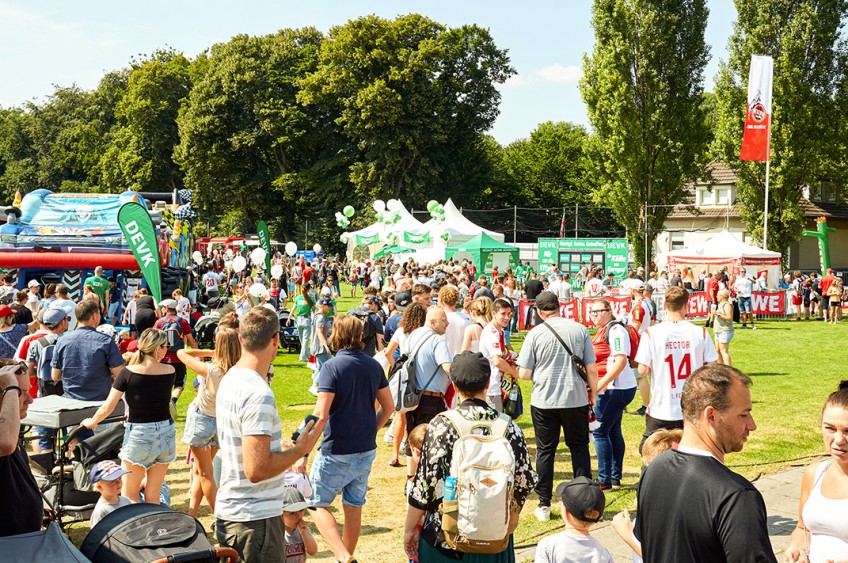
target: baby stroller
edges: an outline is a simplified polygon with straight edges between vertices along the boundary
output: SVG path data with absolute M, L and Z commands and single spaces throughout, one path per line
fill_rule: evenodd
M 295 351 L 299 351 L 301 347 L 298 331 L 295 325 L 294 317 L 291 317 L 290 310 L 285 309 L 278 311 L 278 316 L 280 324 L 280 343 L 282 347 L 286 349 L 288 353 Z M 291 325 L 287 322 L 291 319 Z
M 0 551 L 3 555 L 3 561 L 10 563 L 30 563 L 42 561 L 48 561 L 52 563 L 89 563 L 89 559 L 85 558 L 81 553 L 55 523 L 50 523 L 45 530 L 0 538 Z
M 200 349 L 214 349 L 214 344 L 217 330 L 221 315 L 215 313 L 211 313 L 200 318 L 196 323 L 194 328 L 195 332 L 195 339 Z
M 58 430 L 53 440 L 53 451 L 31 456 L 30 467 L 39 486 L 49 518 L 57 522 L 61 528 L 68 522 L 87 520 L 100 496 L 89 483 L 89 471 L 94 464 L 105 459 L 117 459 L 123 439 L 124 429 L 123 424 L 118 424 L 80 442 L 71 456 L 69 446 L 83 427 L 77 425 L 83 420 L 93 415 L 100 406 L 101 402 L 81 401 L 60 396 L 49 396 L 35 399 L 22 423 L 25 427 L 38 426 Z M 124 403 L 120 402 L 111 415 L 104 420 L 103 424 L 123 421 Z M 62 429 L 76 427 L 64 439 L 61 435 Z
M 129 563 L 139 561 L 151 561 L 155 563 L 165 563 L 169 561 L 218 563 L 222 560 L 237 563 L 238 553 L 230 548 L 214 548 L 207 538 L 205 529 L 195 518 L 160 505 L 141 503 L 122 507 L 108 514 L 90 530 L 81 547 L 81 552 L 95 563 Z

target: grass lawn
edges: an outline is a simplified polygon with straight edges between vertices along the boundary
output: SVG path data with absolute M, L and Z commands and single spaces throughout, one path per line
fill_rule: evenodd
M 738 330 L 729 348 L 734 365 L 753 378 L 754 417 L 759 429 L 752 433 L 743 451 L 727 457 L 728 466 L 750 479 L 803 463 L 823 452 L 819 426 L 820 409 L 825 398 L 844 377 L 845 352 L 839 347 L 830 345 L 836 334 L 843 334 L 848 328 L 848 323 L 833 326 L 820 322 L 765 321 L 758 324 L 758 331 Z M 406 561 L 402 549 L 402 533 L 405 510 L 404 488 L 405 468 L 389 467 L 391 448 L 382 442 L 384 429 L 378 435 L 378 453 L 371 475 L 368 500 L 363 512 L 363 530 L 357 553 L 360 561 Z M 281 351 L 275 362 L 276 377 L 272 383 L 285 435 L 293 431 L 305 415 L 312 412 L 315 399 L 308 391 L 311 371 L 298 362 L 298 354 Z M 624 415 L 623 431 L 628 448 L 622 489 L 607 493 L 606 521 L 622 508 L 632 508 L 641 464 L 636 448 L 644 430 L 644 417 Z M 519 548 L 535 544 L 543 537 L 562 528 L 559 507 L 555 506 L 550 522 L 540 523 L 532 516 L 537 501 L 533 494 L 525 507 L 514 543 Z M 168 477 L 176 510 L 187 511 L 188 469 L 184 462 L 186 449 L 180 441 L 177 461 L 170 466 Z M 535 456 L 534 433 L 529 414 L 530 382 L 522 382 L 526 414 L 518 421 L 527 439 L 531 454 Z M 555 483 L 572 478 L 570 457 L 563 443 L 556 458 Z M 178 436 L 181 441 L 185 410 L 194 394 L 188 389 L 179 402 Z M 319 536 L 319 553 L 315 561 L 332 561 L 332 554 Z M 71 537 L 79 543 L 87 532 L 87 525 L 77 524 L 71 529 Z M 204 503 L 199 519 L 209 530 L 213 516 Z M 358 300 L 341 298 L 338 310 L 345 311 L 357 304 Z M 638 393 L 629 411 L 638 408 L 640 401 Z M 519 350 L 522 338 L 513 338 L 513 346 Z M 349 286 L 343 286 L 342 293 L 349 296 Z M 335 509 L 340 514 L 340 502 L 337 498 Z M 593 459 L 593 471 L 598 468 Z

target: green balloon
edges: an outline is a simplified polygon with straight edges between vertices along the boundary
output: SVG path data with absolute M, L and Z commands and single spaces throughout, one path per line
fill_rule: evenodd
M 435 200 L 430 200 L 427 205 L 427 210 L 432 213 L 433 212 L 439 207 L 439 203 Z
M 344 215 L 349 218 L 353 216 L 355 212 L 355 209 L 351 206 L 349 205 L 344 207 L 343 212 Z

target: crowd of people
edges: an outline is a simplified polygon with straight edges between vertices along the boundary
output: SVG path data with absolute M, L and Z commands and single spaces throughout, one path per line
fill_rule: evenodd
M 438 263 L 432 267 L 384 260 L 347 263 L 337 257 L 289 260 L 278 254 L 271 263 L 284 266 L 282 275 L 269 280 L 261 270 L 234 272 L 219 250 L 191 274 L 190 285 L 159 302 L 141 288 L 125 303 L 119 287 L 98 268 L 76 303 L 62 284 L 47 288 L 42 298 L 38 280 L 0 306 L 0 361 L 13 365 L 0 369 L 0 493 L 16 507 L 16 518 L 0 517 L 0 536 L 25 533 L 41 526 L 41 504 L 17 433 L 37 386 L 39 397 L 54 394 L 103 403 L 77 438 L 92 436 L 121 400 L 129 407 L 119 465 L 106 461 L 91 468 L 91 480 L 102 495 L 90 523 L 129 503 L 162 501 L 169 465 L 177 458 L 176 406 L 190 370 L 197 375 L 182 437 L 193 458 L 188 513 L 196 516 L 204 499 L 214 513 L 217 543 L 236 549 L 244 561 L 304 561 L 318 551 L 305 511 L 338 562 L 356 561 L 369 479 L 376 457 L 378 431 L 388 424 L 393 467 L 405 456 L 407 512 L 399 547 L 411 561 L 515 561 L 512 535 L 531 492 L 539 498 L 533 515 L 544 523 L 560 503 L 565 529 L 539 543 L 536 561 L 611 561 L 611 555 L 589 533 L 605 510 L 604 492 L 622 486 L 626 445 L 621 426 L 626 408 L 639 393 L 646 427 L 638 447 L 646 466 L 638 491 L 639 516 L 634 526 L 626 512 L 615 517 L 615 528 L 644 561 L 774 561 L 762 498 L 752 484 L 723 465 L 725 455 L 742 449 L 754 425 L 749 378 L 733 366 L 729 352 L 736 307 L 742 328 L 757 329 L 750 305 L 752 291 L 768 287 L 767 276 L 720 270 L 707 274 L 631 271 L 621 282 L 588 263 L 572 276 L 552 265 L 539 272 L 526 264 L 483 276 L 470 261 Z M 848 526 L 824 515 L 848 497 L 848 382 L 827 399 L 821 419 L 829 461 L 811 467 L 804 476 L 799 522 L 786 561 L 848 559 Z M 281 321 L 296 328 L 302 362 L 313 367 L 314 410 L 289 441 L 285 437 L 270 382 L 281 339 Z M 798 309 L 835 323 L 841 320 L 842 284 L 832 273 L 806 277 L 796 272 L 783 288 L 799 298 Z M 583 324 L 561 316 L 561 303 L 579 295 L 592 299 L 589 311 L 594 334 Z M 688 300 L 694 291 L 706 291 L 711 307 L 706 327 L 686 321 Z M 517 352 L 512 345 L 520 300 L 532 301 L 532 324 Z M 572 480 L 555 485 L 554 466 L 561 438 L 570 454 Z M 215 316 L 214 349 L 200 349 L 194 337 L 203 316 Z M 340 278 L 351 283 L 350 297 L 362 294 L 358 307 L 339 312 Z M 530 447 L 516 421 L 528 403 L 535 439 Z M 52 451 L 56 430 L 41 428 L 32 452 Z M 630 296 L 629 313 L 616 319 L 610 299 Z M 521 400 L 518 379 L 530 381 L 530 402 Z M 663 292 L 664 321 L 659 323 L 654 291 Z M 598 468 L 593 474 L 589 438 L 594 440 Z M 329 510 L 341 493 L 341 512 Z

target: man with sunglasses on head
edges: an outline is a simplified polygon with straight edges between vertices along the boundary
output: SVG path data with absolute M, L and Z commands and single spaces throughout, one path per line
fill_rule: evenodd
M 32 399 L 29 393 L 30 383 L 25 364 L 14 364 L 0 367 L 0 495 L 8 509 L 0 512 L 0 537 L 16 535 L 40 530 L 43 512 L 38 486 L 29 467 L 29 460 L 25 449 L 20 442 L 20 420 L 25 418 Z

